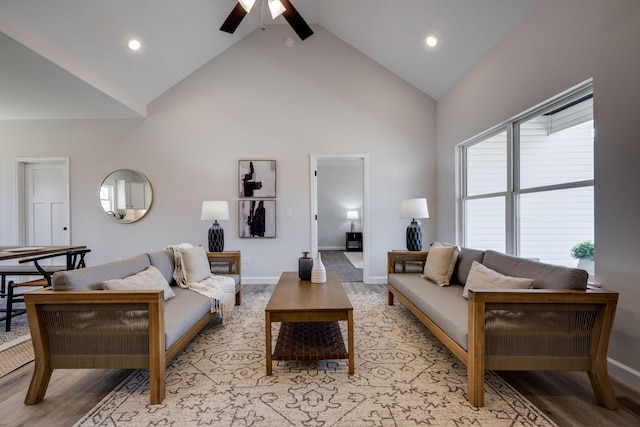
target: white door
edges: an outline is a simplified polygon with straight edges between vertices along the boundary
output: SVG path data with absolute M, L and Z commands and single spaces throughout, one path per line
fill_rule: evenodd
M 67 165 L 62 163 L 41 163 L 26 163 L 24 169 L 25 232 L 26 244 L 38 246 L 47 246 L 70 245 L 68 194 L 68 188 Z

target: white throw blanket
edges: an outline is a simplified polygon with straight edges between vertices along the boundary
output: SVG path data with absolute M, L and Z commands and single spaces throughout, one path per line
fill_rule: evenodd
M 227 317 L 232 315 L 235 302 L 235 280 L 230 277 L 212 274 L 199 282 L 188 282 L 182 258 L 182 251 L 193 246 L 187 243 L 183 243 L 178 245 L 170 245 L 165 249 L 172 249 L 174 256 L 174 261 L 175 267 L 173 276 L 179 287 L 192 290 L 208 297 L 211 301 L 211 312 L 220 312 L 223 323 Z

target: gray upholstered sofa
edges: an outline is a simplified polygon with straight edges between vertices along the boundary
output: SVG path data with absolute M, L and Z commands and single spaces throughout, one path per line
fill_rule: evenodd
M 35 356 L 34 374 L 25 400 L 25 404 L 35 404 L 44 398 L 53 369 L 120 368 L 145 368 L 150 370 L 150 404 L 161 403 L 165 396 L 165 365 L 217 314 L 211 312 L 211 299 L 193 291 L 176 286 L 172 276 L 174 271 L 174 258 L 171 249 L 139 255 L 125 260 L 53 274 L 52 288 L 26 293 L 25 300 Z M 166 281 L 164 285 L 172 284 L 167 291 L 176 295 L 165 302 L 165 290 L 103 290 L 103 283 L 110 280 L 123 279 L 147 270 L 150 265 L 158 269 Z M 236 284 L 236 304 L 240 303 L 240 262 L 238 258 L 229 269 Z
M 617 403 L 607 371 L 607 353 L 618 297 L 617 293 L 587 286 L 587 272 L 578 269 L 556 266 L 507 255 L 492 250 L 484 251 L 461 248 L 452 272 L 449 286 L 441 286 L 424 278 L 422 272 L 428 256 L 428 252 L 388 252 L 388 304 L 393 305 L 396 297 L 456 356 L 467 366 L 468 384 L 468 401 L 475 406 L 484 406 L 484 370 L 553 370 L 587 371 L 597 400 L 605 408 L 616 409 Z M 462 294 L 474 261 L 506 276 L 533 279 L 533 289 L 468 289 L 468 300 Z

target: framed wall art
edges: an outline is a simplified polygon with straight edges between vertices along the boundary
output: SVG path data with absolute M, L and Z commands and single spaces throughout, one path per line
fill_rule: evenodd
M 276 237 L 276 200 L 239 200 L 239 238 L 271 238 Z
M 276 160 L 239 160 L 239 198 L 276 198 Z

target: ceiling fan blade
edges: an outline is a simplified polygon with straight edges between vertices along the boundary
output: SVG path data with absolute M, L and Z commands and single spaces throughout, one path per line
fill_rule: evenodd
M 280 0 L 286 9 L 282 15 L 298 35 L 302 41 L 315 33 L 312 30 L 306 22 L 294 7 L 289 0 Z
M 238 1 L 235 6 L 225 21 L 220 28 L 221 31 L 227 32 L 233 34 L 247 13 L 246 11 Z

